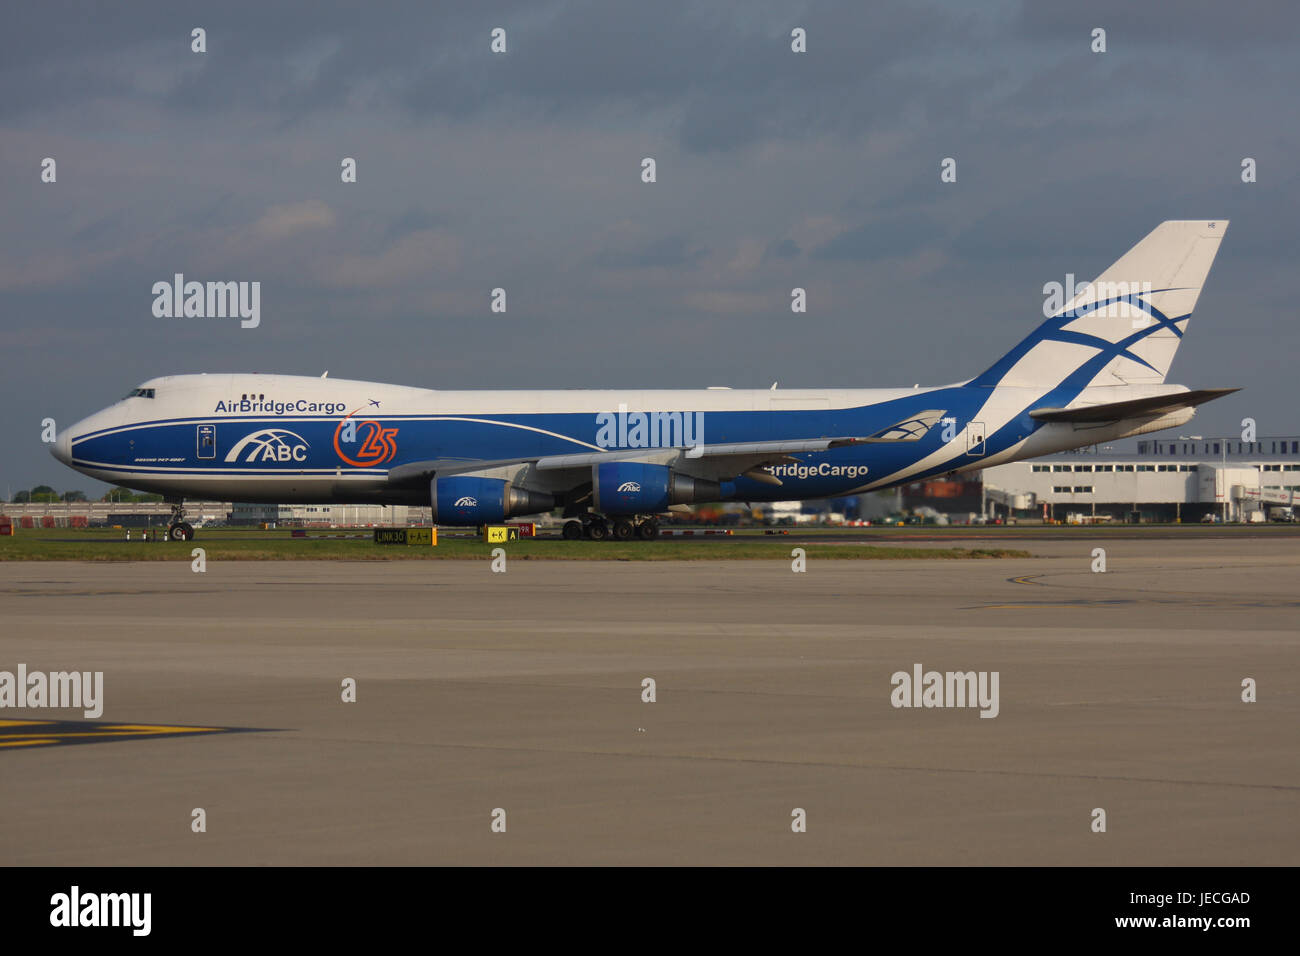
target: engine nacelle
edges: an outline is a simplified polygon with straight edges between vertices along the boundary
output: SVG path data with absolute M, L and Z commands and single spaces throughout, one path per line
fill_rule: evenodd
M 554 496 L 515 487 L 506 480 L 469 475 L 455 475 L 432 479 L 430 493 L 433 521 L 453 525 L 479 525 L 499 522 L 509 517 L 548 511 L 556 505 Z
M 727 496 L 734 487 L 732 482 L 724 483 L 678 474 L 667 466 L 635 462 L 604 462 L 593 466 L 593 510 L 608 515 L 661 513 L 673 504 L 690 504 L 703 501 L 714 501 Z

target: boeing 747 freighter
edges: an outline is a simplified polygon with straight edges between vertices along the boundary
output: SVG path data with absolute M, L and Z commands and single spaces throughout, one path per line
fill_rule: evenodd
M 174 504 L 169 536 L 182 541 L 195 534 L 184 518 L 183 500 L 201 498 L 270 503 L 400 503 L 430 506 L 439 525 L 477 525 L 563 508 L 565 538 L 654 538 L 659 516 L 676 506 L 715 501 L 777 501 L 851 495 L 1184 425 L 1199 405 L 1236 389 L 1191 389 L 1164 381 L 1228 224 L 1220 221 L 1165 221 L 992 365 L 969 380 L 947 386 L 879 389 L 519 390 L 447 391 L 317 377 L 237 373 L 164 376 L 146 381 L 118 402 L 62 431 L 52 451 L 59 460 L 95 479 L 163 495 Z

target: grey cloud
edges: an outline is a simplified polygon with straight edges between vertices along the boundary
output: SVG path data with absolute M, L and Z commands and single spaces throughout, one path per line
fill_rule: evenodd
M 1259 407 L 1290 408 L 1289 379 L 1267 363 L 1300 349 L 1290 314 L 1300 201 L 1293 104 L 1300 63 L 1290 52 L 1300 12 L 1281 2 L 1153 4 L 754 2 L 430 2 L 273 4 L 150 1 L 130 4 L 21 3 L 8 12 L 0 40 L 0 178 L 0 330 L 7 404 L 71 421 L 158 372 L 239 369 L 342 375 L 441 387 L 753 384 L 874 385 L 959 380 L 991 362 L 1034 324 L 1042 282 L 1101 269 L 1163 218 L 1228 217 L 1234 222 L 1174 372 L 1189 383 L 1248 384 Z M 264 324 L 254 333 L 210 323 L 153 320 L 148 287 L 174 273 L 263 280 Z M 0 419 L 5 482 L 77 482 L 34 441 L 29 420 Z M 787 294 L 793 285 L 809 288 L 810 313 L 790 323 Z M 896 359 L 920 338 L 937 344 L 905 370 Z M 1088 54 L 1087 31 L 1105 25 L 1112 52 Z M 1237 166 L 1244 155 L 1259 159 L 1260 182 L 1241 184 Z M 511 52 L 491 56 L 487 31 L 506 26 Z M 39 183 L 39 158 L 59 157 L 59 183 Z M 488 315 L 488 292 L 508 287 L 510 312 Z M 638 182 L 641 156 L 660 159 L 659 183 Z M 339 159 L 358 156 L 359 183 L 339 183 Z M 189 29 L 208 28 L 209 54 L 189 53 Z M 958 158 L 958 183 L 939 183 L 939 159 Z M 809 53 L 789 52 L 789 29 L 807 28 Z M 1256 331 L 1270 353 L 1233 338 L 1241 328 Z M 1209 405 L 1197 427 L 1212 433 L 1219 410 Z
M 802 254 L 802 250 L 793 239 L 788 238 L 780 240 L 773 240 L 765 249 L 763 257 L 764 261 L 787 260 L 796 258 Z
M 846 231 L 815 249 L 812 254 L 812 259 L 824 261 L 873 261 L 910 255 L 942 235 L 942 231 L 938 225 L 921 216 L 897 216 L 870 221 Z
M 707 255 L 707 250 L 693 246 L 687 238 L 679 235 L 663 237 L 645 242 L 624 245 L 616 248 L 607 248 L 596 256 L 596 265 L 614 269 L 656 268 L 686 266 L 698 263 Z

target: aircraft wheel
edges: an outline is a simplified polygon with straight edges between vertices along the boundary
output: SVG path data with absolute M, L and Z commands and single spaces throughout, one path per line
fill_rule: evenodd
M 617 519 L 613 524 L 612 532 L 614 540 L 619 541 L 627 541 L 631 540 L 635 533 L 635 529 L 631 521 L 624 519 Z
M 609 526 L 602 520 L 597 520 L 591 522 L 587 530 L 587 535 L 591 540 L 600 541 L 606 540 L 609 536 Z
M 192 540 L 194 536 L 194 530 L 192 526 L 185 522 L 179 522 L 170 526 L 168 530 L 168 537 L 174 541 L 185 541 Z
M 583 536 L 583 529 L 581 523 L 575 520 L 570 520 L 565 523 L 562 529 L 562 538 L 565 540 L 580 540 Z
M 658 537 L 659 533 L 659 529 L 657 521 L 651 520 L 641 522 L 638 526 L 636 530 L 639 537 L 643 540 L 652 540 Z

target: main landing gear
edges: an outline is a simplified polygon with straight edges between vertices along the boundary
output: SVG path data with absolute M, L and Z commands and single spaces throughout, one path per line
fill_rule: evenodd
M 194 529 L 190 524 L 184 521 L 184 505 L 183 500 L 170 500 L 171 510 L 167 535 L 168 539 L 174 541 L 186 541 L 193 540 L 195 534 Z
M 600 515 L 589 513 L 581 516 L 579 520 L 570 520 L 565 523 L 562 530 L 562 537 L 566 540 L 577 540 L 585 538 L 598 541 L 610 539 L 617 541 L 627 541 L 637 538 L 644 540 L 652 540 L 660 535 L 657 516 L 638 516 L 618 517 L 611 521 Z

